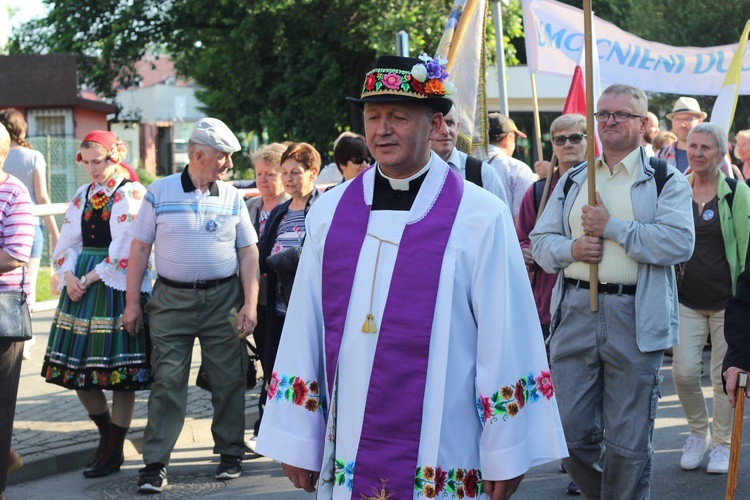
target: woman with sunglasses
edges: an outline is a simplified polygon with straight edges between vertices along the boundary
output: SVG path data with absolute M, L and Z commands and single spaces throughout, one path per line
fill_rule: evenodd
M 535 226 L 546 178 L 533 183 L 522 200 L 516 225 L 516 230 L 526 265 L 529 270 L 532 289 L 543 334 L 546 340 L 549 334 L 551 293 L 557 278 L 557 274 L 548 274 L 538 267 L 532 258 L 529 234 Z M 586 135 L 586 118 L 578 114 L 567 114 L 559 117 L 552 122 L 550 132 L 553 150 L 559 166 L 551 175 L 548 200 L 560 178 L 571 168 L 585 160 L 587 144 Z M 567 487 L 568 494 L 579 494 L 580 490 L 574 482 L 570 482 Z M 550 167 L 548 162 L 543 162 L 548 171 Z
M 547 180 L 543 179 L 534 183 L 525 194 L 522 201 L 516 226 L 516 230 L 522 249 L 525 262 L 528 269 L 535 272 L 532 278 L 532 287 L 543 332 L 547 336 L 549 331 L 551 294 L 557 275 L 545 273 L 537 267 L 532 258 L 529 235 L 535 225 L 544 185 Z M 554 155 L 557 157 L 559 167 L 552 174 L 548 196 L 549 199 L 559 179 L 572 167 L 585 160 L 587 144 L 586 135 L 586 118 L 578 114 L 567 114 L 559 117 L 552 122 L 550 132 Z
M 364 137 L 360 135 L 354 136 L 347 136 L 340 139 L 334 149 L 334 162 L 341 173 L 343 178 L 340 184 L 354 178 L 361 172 L 370 167 L 370 154 Z M 327 190 L 336 186 L 330 186 Z

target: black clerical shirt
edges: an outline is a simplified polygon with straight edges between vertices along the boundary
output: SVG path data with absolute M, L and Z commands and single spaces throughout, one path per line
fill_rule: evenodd
M 409 211 L 415 200 L 421 186 L 429 171 L 410 181 L 408 191 L 397 190 L 392 188 L 389 180 L 382 175 L 376 166 L 375 171 L 374 193 L 373 197 L 372 210 L 390 210 Z

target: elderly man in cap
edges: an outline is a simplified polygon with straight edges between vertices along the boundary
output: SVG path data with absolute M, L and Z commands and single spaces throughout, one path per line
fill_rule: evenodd
M 443 496 L 509 498 L 529 467 L 565 456 L 565 447 L 534 304 L 509 210 L 497 197 L 462 178 L 429 149 L 453 103 L 446 96 L 453 89 L 444 66 L 425 55 L 418 59 L 384 55 L 366 76 L 360 98 L 348 98 L 363 109 L 367 143 L 378 164 L 341 187 L 326 194 L 311 209 L 306 220 L 307 237 L 272 378 L 256 451 L 280 461 L 287 476 L 298 488 L 318 492 L 318 498 L 438 498 Z
M 676 167 L 680 172 L 685 173 L 689 166 L 687 154 L 687 138 L 690 131 L 698 124 L 704 121 L 707 116 L 705 112 L 701 111 L 700 106 L 695 98 L 682 96 L 678 98 L 673 107 L 673 111 L 665 116 L 672 121 L 672 132 L 676 135 L 678 140 L 674 143 L 659 150 L 656 154 L 659 159 L 664 159 L 671 165 Z
M 514 219 L 517 219 L 523 197 L 530 186 L 536 181 L 537 177 L 528 165 L 512 156 L 516 146 L 516 135 L 526 138 L 526 134 L 518 130 L 514 121 L 501 113 L 493 112 L 488 115 L 489 123 L 489 135 L 488 162 L 497 169 L 506 192 L 506 198 Z
M 203 364 L 212 387 L 214 453 L 222 455 L 215 475 L 217 479 L 237 478 L 241 473 L 241 462 L 244 451 L 244 396 L 248 360 L 243 339 L 255 328 L 258 291 L 258 264 L 257 237 L 239 190 L 221 181 L 232 165 L 231 155 L 241 148 L 230 128 L 217 119 L 203 118 L 196 123 L 188 144 L 189 165 L 181 172 L 152 183 L 130 231 L 133 236 L 127 280 L 126 309 L 123 318 L 125 328 L 131 333 L 143 326 L 138 303 L 140 285 L 153 246 L 158 278 L 146 309 L 153 348 L 151 360 L 154 378 L 148 404 L 148 422 L 144 436 L 143 454 L 146 467 L 140 470 L 139 492 L 160 492 L 166 483 L 166 466 L 183 424 L 186 410 L 188 376 L 194 339 L 200 339 Z

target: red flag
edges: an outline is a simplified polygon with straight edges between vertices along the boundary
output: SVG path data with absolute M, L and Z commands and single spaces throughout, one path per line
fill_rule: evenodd
M 586 95 L 583 71 L 579 64 L 575 68 L 571 84 L 562 113 L 563 115 L 568 114 L 580 114 L 586 117 Z
M 579 61 L 575 68 L 567 97 L 563 109 L 562 114 L 579 114 L 587 117 L 586 99 L 585 78 L 583 70 L 584 60 L 584 50 L 582 49 Z M 599 74 L 598 62 L 595 58 L 594 69 L 594 80 L 595 82 L 594 89 L 595 99 L 600 93 L 598 88 Z M 593 142 L 595 146 L 595 155 L 599 157 L 601 150 L 599 137 L 595 137 Z M 594 58 L 598 57 L 596 50 L 594 50 Z M 588 143 L 592 143 L 591 139 L 589 139 Z

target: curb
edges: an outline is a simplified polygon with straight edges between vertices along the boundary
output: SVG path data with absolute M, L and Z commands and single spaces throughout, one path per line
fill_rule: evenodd
M 78 469 L 85 467 L 99 444 L 95 441 L 87 444 L 79 444 L 62 447 L 49 452 L 37 453 L 22 457 L 25 464 L 8 478 L 7 485 L 11 486 Z M 197 419 L 186 418 L 182 430 L 175 446 L 177 448 L 214 439 L 211 432 L 212 420 L 207 418 Z M 123 448 L 125 459 L 136 457 L 142 453 L 144 428 L 129 432 Z M 258 414 L 257 406 L 248 410 L 245 415 L 245 429 L 251 429 Z

